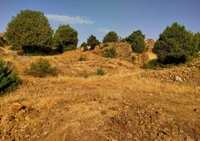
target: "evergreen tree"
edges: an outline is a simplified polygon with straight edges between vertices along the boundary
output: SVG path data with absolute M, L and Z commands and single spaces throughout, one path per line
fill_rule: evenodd
M 47 18 L 43 15 L 45 14 L 39 11 L 25 10 L 21 10 L 20 13 L 18 13 L 16 17 L 13 17 L 11 21 L 7 26 L 6 32 L 5 35 L 10 45 L 14 44 L 17 45 L 22 46 L 22 48 L 25 52 L 29 52 L 42 51 L 46 48 L 51 46 L 52 42 L 52 38 L 53 32 L 52 28 L 51 28 Z
M 75 50 L 76 50 L 78 42 L 78 32 L 74 29 L 68 25 L 60 25 L 56 31 L 54 38 L 54 44 L 57 48 L 58 51 L 62 53 L 66 51 Z
M 5 63 L 1 57 L 0 59 L 0 96 L 2 96 L 2 95 L 15 89 L 16 88 L 17 88 L 19 80 L 18 75 L 16 72 L 12 73 L 13 71 L 12 67 L 10 63 Z
M 81 45 L 82 48 L 83 46 L 85 52 L 86 51 L 88 50 L 87 45 L 84 41 Z
M 109 31 L 103 39 L 103 43 L 113 42 L 117 42 L 118 40 L 118 36 L 116 32 L 112 31 L 110 31 L 110 33 Z
M 142 31 L 138 30 L 136 31 L 135 31 L 130 35 L 124 39 L 124 40 L 130 44 L 131 44 L 131 46 L 134 52 L 141 53 L 145 51 L 145 45 L 144 38 L 145 40 L 145 35 L 142 34 Z
M 87 45 L 90 46 L 90 50 L 93 50 L 95 47 L 96 46 L 100 44 L 99 39 L 98 41 L 94 35 L 92 35 L 88 37 L 90 38 L 87 39 Z
M 198 45 L 196 40 L 195 42 L 195 35 L 194 37 L 192 32 L 186 30 L 185 27 L 180 25 L 176 22 L 177 23 L 173 23 L 171 27 L 169 26 L 161 33 L 159 38 L 156 42 L 154 48 L 154 50 L 158 57 L 161 62 L 165 64 L 175 64 L 184 63 L 186 60 L 187 62 L 188 57 L 193 56 L 193 55 L 198 49 Z

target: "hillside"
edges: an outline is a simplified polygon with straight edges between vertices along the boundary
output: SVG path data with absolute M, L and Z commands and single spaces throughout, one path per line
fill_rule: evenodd
M 130 53 L 130 55 L 136 55 L 137 59 L 135 64 L 130 59 L 118 58 L 103 58 L 100 54 L 96 54 L 91 51 L 84 52 L 76 51 L 71 51 L 58 55 L 42 56 L 50 61 L 52 65 L 58 68 L 58 77 L 49 76 L 45 78 L 37 78 L 25 75 L 24 70 L 29 67 L 29 63 L 41 57 L 37 56 L 22 56 L 18 51 L 11 51 L 7 48 L 0 48 L 0 53 L 4 55 L 4 60 L 12 62 L 18 72 L 21 79 L 21 84 L 18 89 L 4 97 L 0 97 L 0 140 L 86 140 L 182 140 L 200 140 L 200 74 L 199 76 L 200 60 L 196 59 L 190 64 L 177 68 L 157 70 L 145 70 L 140 68 L 140 64 L 138 60 L 139 54 Z M 100 76 L 95 73 L 100 67 L 105 71 L 105 75 Z M 152 51 L 152 41 L 149 45 L 149 50 L 145 53 L 153 55 Z M 183 82 L 175 82 L 176 75 L 182 78 Z M 78 61 L 80 57 L 85 58 L 87 61 Z M 84 78 L 85 73 L 89 74 L 89 78 Z

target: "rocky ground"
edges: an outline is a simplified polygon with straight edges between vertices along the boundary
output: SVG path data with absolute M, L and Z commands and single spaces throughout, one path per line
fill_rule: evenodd
M 99 55 L 96 55 L 92 52 L 85 52 L 73 51 L 58 55 L 43 56 L 50 61 L 52 65 L 58 68 L 58 76 L 49 76 L 45 78 L 37 78 L 25 75 L 24 70 L 29 67 L 29 63 L 39 58 L 38 56 L 21 56 L 17 51 L 10 51 L 6 48 L 1 48 L 5 60 L 12 62 L 19 74 L 21 80 L 21 84 L 17 90 L 9 94 L 4 97 L 0 97 L 0 140 L 96 140 L 200 140 L 200 106 L 199 59 L 197 59 L 187 65 L 177 68 L 158 70 L 146 70 L 140 68 L 130 60 L 116 58 L 112 59 L 103 58 Z M 105 71 L 105 75 L 101 76 L 96 74 L 97 68 L 101 68 Z M 80 57 L 85 58 L 87 61 L 78 61 Z M 89 78 L 84 78 L 85 73 L 89 74 Z

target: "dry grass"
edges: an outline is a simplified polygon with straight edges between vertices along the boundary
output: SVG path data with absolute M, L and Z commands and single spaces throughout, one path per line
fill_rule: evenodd
M 137 136 L 138 139 L 152 139 L 148 133 L 146 137 L 132 132 L 137 129 L 132 125 L 129 131 L 128 125 L 123 121 L 132 121 L 131 119 L 138 117 L 141 121 L 144 116 L 131 115 L 127 113 L 125 117 L 118 119 L 114 118 L 115 122 L 116 120 L 121 124 L 115 123 L 111 126 L 106 123 L 116 115 L 121 116 L 127 109 L 130 113 L 134 113 L 134 107 L 138 107 L 146 112 L 146 115 L 154 115 L 156 111 L 158 114 L 156 119 L 161 127 L 155 126 L 156 129 L 163 131 L 165 127 L 174 128 L 174 134 L 169 129 L 168 133 L 172 139 L 185 138 L 187 135 L 194 139 L 199 139 L 200 127 L 200 114 L 198 111 L 200 108 L 200 89 L 191 85 L 171 83 L 162 83 L 159 79 L 151 78 L 147 79 L 138 76 L 144 70 L 134 67 L 133 64 L 123 60 L 102 58 L 86 51 L 83 55 L 87 55 L 87 60 L 83 62 L 77 61 L 81 54 L 80 52 L 68 52 L 61 55 L 44 57 L 49 59 L 53 66 L 58 67 L 59 71 L 57 77 L 37 78 L 29 76 L 24 76 L 23 72 L 31 61 L 35 60 L 40 57 L 30 57 L 30 60 L 14 61 L 16 68 L 19 72 L 23 83 L 17 90 L 9 94 L 4 97 L 0 97 L 0 115 L 8 114 L 10 105 L 14 102 L 18 102 L 28 107 L 32 107 L 34 111 L 29 115 L 32 122 L 26 132 L 20 133 L 25 135 L 34 130 L 29 138 L 32 140 L 99 140 L 126 139 L 131 135 Z M 101 65 L 107 74 L 102 76 L 98 76 L 94 73 Z M 86 79 L 82 76 L 86 72 L 91 75 Z M 179 135 L 179 130 L 175 130 L 175 128 L 179 128 L 183 130 L 183 134 Z M 107 134 L 107 130 L 115 134 Z M 140 130 L 144 128 L 138 124 Z M 22 121 L 18 124 L 23 124 L 26 122 Z M 118 137 L 116 133 L 122 133 Z M 167 139 L 163 134 L 163 139 Z

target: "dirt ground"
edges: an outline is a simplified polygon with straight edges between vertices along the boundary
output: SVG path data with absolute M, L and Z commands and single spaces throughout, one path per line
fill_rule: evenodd
M 188 65 L 178 68 L 159 70 L 145 70 L 137 67 L 130 61 L 115 58 L 111 59 L 101 57 L 90 52 L 71 51 L 59 55 L 43 56 L 41 57 L 48 59 L 53 66 L 58 68 L 58 75 L 54 77 L 50 76 L 43 78 L 37 78 L 30 76 L 24 74 L 24 70 L 29 67 L 30 62 L 35 61 L 40 56 L 21 56 L 15 51 L 11 51 L 7 48 L 0 48 L 7 53 L 3 60 L 12 62 L 18 72 L 21 80 L 21 84 L 18 89 L 0 98 L 0 140 L 84 140 L 166 140 L 200 140 L 200 87 L 199 83 L 194 83 L 199 81 L 198 69 L 196 65 L 193 69 L 187 69 Z M 188 70 L 188 72 L 197 75 L 188 75 L 187 79 L 181 83 L 173 82 L 176 75 L 182 74 L 182 70 Z M 97 75 L 97 69 L 102 68 L 105 72 L 104 76 Z M 85 58 L 87 61 L 78 61 L 80 57 Z M 85 73 L 89 74 L 89 78 L 84 78 Z M 194 61 L 198 64 L 199 60 Z

